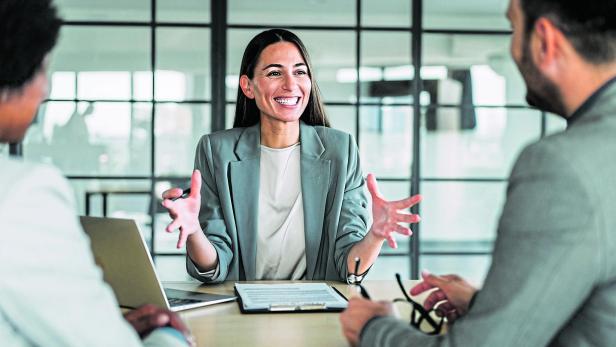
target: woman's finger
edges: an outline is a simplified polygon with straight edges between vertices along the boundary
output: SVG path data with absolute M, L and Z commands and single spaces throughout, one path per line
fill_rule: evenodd
M 391 206 L 399 210 L 410 208 L 418 203 L 422 200 L 422 196 L 420 195 L 415 195 L 404 199 L 390 202 Z
M 397 233 L 406 236 L 410 236 L 412 235 L 412 231 L 410 228 L 399 225 L 397 225 L 395 230 L 396 232 Z
M 421 219 L 420 215 L 414 214 L 402 213 L 398 213 L 394 216 L 397 222 L 410 223 L 416 223 L 420 221 Z
M 178 219 L 174 219 L 171 223 L 169 223 L 165 230 L 169 233 L 173 232 L 174 230 L 179 228 L 180 227 L 182 223 L 181 222 L 178 217 Z

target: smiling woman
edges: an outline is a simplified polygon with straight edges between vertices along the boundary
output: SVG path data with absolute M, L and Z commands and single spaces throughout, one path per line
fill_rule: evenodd
M 178 187 L 163 193 L 164 204 L 173 219 L 166 231 L 180 230 L 178 249 L 186 243 L 187 255 L 187 269 L 190 275 L 204 282 L 220 282 L 226 280 L 298 279 L 315 280 L 360 280 L 376 259 L 385 239 L 392 248 L 397 246 L 393 233 L 410 236 L 410 229 L 397 223 L 417 223 L 419 216 L 402 212 L 421 200 L 417 196 L 394 202 L 385 201 L 379 194 L 374 177 L 369 174 L 367 185 L 372 197 L 373 224 L 370 228 L 370 213 L 355 140 L 348 134 L 330 128 L 305 46 L 297 36 L 287 30 L 274 29 L 261 32 L 251 40 L 244 53 L 241 65 L 234 128 L 204 136 L 198 144 L 190 196 L 184 199 L 175 199 L 183 193 Z M 355 258 L 361 258 L 361 268 L 355 269 Z

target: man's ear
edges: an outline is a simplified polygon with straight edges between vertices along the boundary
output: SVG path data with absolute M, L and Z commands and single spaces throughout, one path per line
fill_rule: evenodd
M 255 98 L 252 87 L 252 83 L 248 77 L 247 75 L 242 75 L 240 78 L 240 87 L 242 90 L 245 96 L 250 99 L 254 99 Z
M 532 59 L 536 66 L 542 71 L 548 73 L 555 68 L 558 62 L 558 59 L 562 57 L 562 54 L 564 36 L 560 30 L 555 26 L 553 22 L 546 18 L 542 17 L 536 21 L 534 28 L 534 32 L 532 33 L 530 46 Z

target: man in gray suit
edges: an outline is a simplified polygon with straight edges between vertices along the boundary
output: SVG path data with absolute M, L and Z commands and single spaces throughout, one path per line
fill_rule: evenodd
M 482 290 L 478 291 L 459 277 L 424 275 L 424 282 L 411 290 L 412 295 L 432 289 L 424 305 L 429 309 L 439 303 L 437 310 L 452 323 L 447 334 L 438 336 L 425 335 L 392 315 L 391 305 L 357 298 L 350 300 L 348 309 L 341 316 L 344 334 L 353 345 L 376 346 L 616 346 L 616 197 L 616 0 L 577 1 L 573 0 L 511 0 L 507 14 L 513 29 L 511 53 L 527 84 L 527 101 L 540 109 L 559 114 L 568 120 L 567 131 L 544 138 L 521 152 L 512 172 L 493 254 L 493 261 Z
M 122 316 L 110 287 L 103 282 L 102 272 L 95 265 L 85 233 L 81 229 L 76 214 L 73 195 L 68 183 L 56 168 L 0 157 L 0 346 L 142 346 L 187 346 L 191 340 L 188 330 L 175 313 L 149 305 L 137 309 Z M 0 144 L 21 141 L 47 91 L 47 56 L 55 43 L 61 23 L 50 0 L 0 0 Z

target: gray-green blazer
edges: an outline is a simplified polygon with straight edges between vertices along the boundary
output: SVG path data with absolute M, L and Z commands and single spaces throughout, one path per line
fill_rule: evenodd
M 370 214 L 356 143 L 350 135 L 330 128 L 307 125 L 301 122 L 300 129 L 301 155 L 300 159 L 306 253 L 306 280 L 347 280 L 347 256 L 352 246 L 366 235 Z M 203 231 L 218 252 L 220 274 L 211 280 L 199 274 L 187 257 L 187 269 L 190 275 L 202 281 L 219 282 L 226 280 L 254 280 L 256 269 L 257 228 L 260 162 L 260 128 L 258 124 L 252 127 L 231 129 L 203 136 L 197 147 L 195 168 L 201 170 L 202 178 L 200 221 Z
M 371 321 L 363 332 L 361 346 L 572 346 L 616 346 L 616 85 L 613 81 L 595 94 L 574 115 L 566 131 L 546 138 L 528 147 L 523 151 L 513 169 L 508 187 L 507 200 L 501 217 L 491 266 L 483 287 L 467 315 L 456 322 L 445 336 L 434 337 L 421 334 L 404 323 L 392 318 L 382 318 Z

